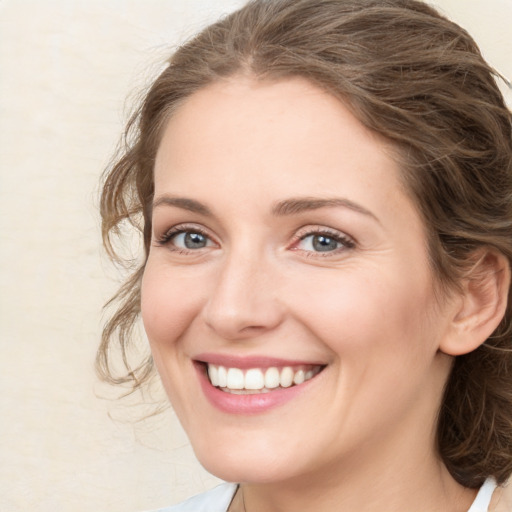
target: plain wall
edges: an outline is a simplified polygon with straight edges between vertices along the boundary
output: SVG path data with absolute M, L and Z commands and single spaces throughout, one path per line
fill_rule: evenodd
M 97 383 L 92 363 L 100 334 L 101 306 L 115 289 L 114 273 L 101 250 L 97 201 L 98 178 L 113 152 L 129 110 L 130 100 L 162 66 L 172 46 L 188 37 L 207 22 L 243 3 L 239 0 L 0 0 L 0 349 L 0 511 L 136 512 L 170 504 L 215 485 L 217 480 L 200 468 L 172 411 L 143 422 L 130 422 L 144 412 L 139 408 L 98 397 L 114 396 L 110 389 Z M 512 0 L 438 0 L 434 3 L 471 32 L 480 44 L 485 56 L 502 73 L 512 79 Z

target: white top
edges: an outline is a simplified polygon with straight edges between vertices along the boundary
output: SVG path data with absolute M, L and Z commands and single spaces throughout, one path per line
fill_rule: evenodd
M 495 479 L 491 477 L 488 477 L 480 489 L 473 503 L 468 512 L 488 512 L 493 493 L 497 486 Z
M 226 512 L 232 500 L 237 489 L 237 484 L 226 483 L 218 486 L 210 490 L 195 496 L 183 502 L 173 506 L 162 508 L 152 512 Z
M 213 489 L 193 497 L 179 504 L 153 511 L 154 512 L 226 512 L 230 504 L 237 489 L 237 484 L 224 483 L 218 486 Z M 473 503 L 468 512 L 489 512 L 489 507 L 493 493 L 497 485 L 494 479 L 490 477 L 485 482 L 480 489 Z

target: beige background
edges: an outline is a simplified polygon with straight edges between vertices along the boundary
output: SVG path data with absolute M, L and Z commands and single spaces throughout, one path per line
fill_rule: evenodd
M 110 157 L 129 110 L 130 99 L 159 70 L 172 45 L 184 40 L 209 20 L 242 4 L 237 0 L 0 0 L 0 355 L 0 511 L 84 511 L 135 512 L 172 503 L 214 485 L 217 480 L 202 470 L 195 460 L 184 435 L 171 411 L 143 422 L 133 423 L 145 410 L 103 398 L 114 395 L 96 381 L 92 366 L 100 328 L 102 304 L 114 289 L 113 271 L 100 250 L 97 208 L 97 178 Z M 505 75 L 512 78 L 512 0 L 437 0 L 436 4 L 475 35 L 489 61 Z

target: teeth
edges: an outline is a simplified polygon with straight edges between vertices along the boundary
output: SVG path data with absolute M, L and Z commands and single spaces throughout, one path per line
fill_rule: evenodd
M 209 365 L 208 368 L 208 374 L 210 381 L 213 386 L 219 386 L 219 380 L 218 378 L 219 368 L 213 365 Z
M 293 379 L 293 383 L 297 385 L 302 384 L 305 380 L 305 374 L 303 370 L 300 370 L 296 372 Z
M 227 387 L 234 390 L 239 390 L 244 389 L 245 385 L 244 379 L 244 375 L 243 371 L 237 368 L 230 368 L 227 372 Z
M 287 388 L 293 385 L 299 385 L 317 375 L 321 369 L 321 366 L 294 368 L 287 366 L 280 369 L 276 367 L 271 367 L 266 369 L 252 368 L 244 371 L 237 368 L 228 368 L 212 364 L 207 364 L 208 375 L 212 385 L 239 394 L 247 394 L 247 391 L 258 392 L 268 392 L 279 387 L 283 388 Z
M 294 373 L 291 367 L 284 367 L 281 372 L 280 381 L 281 386 L 286 388 L 291 386 L 293 382 L 294 377 Z
M 245 377 L 244 388 L 248 390 L 258 390 L 263 388 L 265 383 L 264 382 L 264 376 L 262 372 L 258 369 L 251 369 L 246 372 Z
M 218 370 L 218 386 L 221 387 L 226 387 L 227 385 L 227 372 L 225 367 L 219 365 Z M 215 366 L 213 365 L 208 365 L 211 366 Z
M 279 387 L 280 383 L 280 374 L 278 369 L 274 367 L 270 367 L 272 368 L 268 368 L 265 374 L 265 387 L 269 389 L 273 389 Z

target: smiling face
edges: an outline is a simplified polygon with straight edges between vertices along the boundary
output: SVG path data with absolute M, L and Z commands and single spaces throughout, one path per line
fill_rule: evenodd
M 142 314 L 154 359 L 172 404 L 190 438 L 198 458 L 209 471 L 229 481 L 273 482 L 371 467 L 409 471 L 435 458 L 435 420 L 451 361 L 437 349 L 448 333 L 452 314 L 448 301 L 442 308 L 436 303 L 423 223 L 400 183 L 398 167 L 385 143 L 372 134 L 337 100 L 300 78 L 267 84 L 242 78 L 209 86 L 191 96 L 174 114 L 165 130 L 156 159 L 152 244 L 142 284 Z

